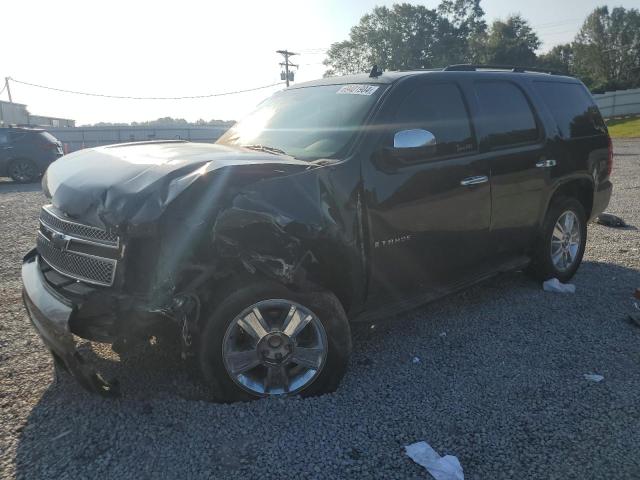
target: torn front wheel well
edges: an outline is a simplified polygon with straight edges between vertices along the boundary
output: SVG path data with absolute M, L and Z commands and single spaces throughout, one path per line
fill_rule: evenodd
M 267 284 L 277 284 L 298 293 L 303 293 L 308 294 L 329 292 L 333 294 L 338 300 L 344 310 L 350 305 L 343 300 L 351 300 L 344 292 L 335 291 L 332 286 L 319 283 L 309 278 L 307 272 L 301 272 L 297 282 L 285 283 L 273 278 L 262 272 L 257 270 L 252 273 L 245 271 L 237 271 L 222 279 L 213 279 L 202 287 L 205 291 L 200 291 L 200 298 L 202 301 L 202 312 L 199 319 L 198 325 L 199 329 L 203 329 L 208 317 L 215 309 L 220 304 L 233 293 L 252 285 L 264 283 Z

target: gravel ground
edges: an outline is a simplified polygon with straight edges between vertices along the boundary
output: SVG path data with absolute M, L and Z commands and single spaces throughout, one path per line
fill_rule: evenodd
M 0 296 L 0 478 L 173 478 L 177 477 L 210 478 L 429 478 L 428 474 L 405 456 L 403 446 L 424 439 L 442 454 L 457 455 L 469 479 L 532 478 L 549 479 L 640 478 L 640 330 L 625 320 L 632 307 L 631 292 L 640 285 L 640 232 L 635 228 L 620 230 L 590 224 L 586 260 L 575 278 L 576 295 L 548 294 L 522 274 L 508 274 L 373 328 L 358 328 L 354 335 L 354 352 L 348 373 L 338 393 L 312 399 L 264 400 L 244 404 L 222 405 L 209 403 L 181 367 L 176 353 L 149 346 L 121 361 L 106 346 L 88 345 L 106 376 L 119 376 L 124 394 L 120 400 L 107 400 L 87 394 L 65 376 L 53 383 L 51 358 L 26 319 L 20 299 L 19 259 L 33 244 L 38 210 L 44 199 L 36 186 L 26 187 L 0 183 Z M 609 211 L 640 227 L 640 141 L 616 142 L 615 191 Z M 605 376 L 599 384 L 583 379 L 587 372 Z

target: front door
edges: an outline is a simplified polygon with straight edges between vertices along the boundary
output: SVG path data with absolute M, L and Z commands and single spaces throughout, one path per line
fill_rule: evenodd
M 389 113 L 389 133 L 384 135 L 383 147 L 392 148 L 394 134 L 401 130 L 422 129 L 431 132 L 436 138 L 436 148 L 404 161 L 381 162 L 377 155 L 363 163 L 363 176 L 371 249 L 371 261 L 368 308 L 428 296 L 477 274 L 486 253 L 491 213 L 491 206 L 488 159 L 477 151 L 477 146 L 466 103 L 459 87 L 454 83 L 439 83 L 425 82 L 412 87 L 403 98 L 391 104 L 399 105 L 393 114 Z

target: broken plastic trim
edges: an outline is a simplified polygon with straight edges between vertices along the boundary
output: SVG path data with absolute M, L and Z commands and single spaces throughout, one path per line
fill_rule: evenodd
M 119 387 L 117 381 L 107 382 L 80 354 L 77 350 L 75 342 L 69 328 L 69 321 L 74 312 L 74 308 L 55 297 L 46 287 L 38 263 L 35 248 L 25 256 L 22 267 L 23 293 L 23 301 L 31 321 L 38 332 L 44 343 L 53 355 L 56 365 L 67 371 L 87 390 L 108 397 L 119 396 Z

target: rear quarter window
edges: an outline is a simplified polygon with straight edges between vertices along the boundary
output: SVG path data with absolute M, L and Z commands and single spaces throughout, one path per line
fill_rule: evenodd
M 575 138 L 605 134 L 606 128 L 598 109 L 586 89 L 581 84 L 571 83 L 536 81 L 534 85 L 537 92 L 556 121 L 560 135 L 564 138 Z

